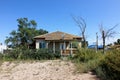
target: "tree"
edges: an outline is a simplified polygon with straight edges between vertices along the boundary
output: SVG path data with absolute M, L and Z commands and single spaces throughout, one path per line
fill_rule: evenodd
M 13 30 L 10 34 L 10 37 L 7 37 L 7 39 L 5 41 L 6 44 L 10 44 L 12 48 L 13 46 L 13 48 L 20 47 L 24 47 L 29 48 L 32 43 L 33 45 L 34 41 L 34 37 L 37 35 L 39 35 L 44 34 L 49 32 L 47 31 L 42 29 L 38 30 L 36 29 L 37 25 L 37 24 L 34 20 L 30 20 L 30 21 L 26 18 L 19 18 L 18 20 L 17 18 L 18 25 L 18 29 L 17 30 Z
M 113 35 L 117 32 L 114 31 L 114 27 L 115 29 L 118 25 L 118 24 L 109 29 L 106 30 L 104 29 L 102 23 L 100 26 L 100 31 L 102 36 L 103 42 L 103 54 L 105 50 L 105 44 L 106 38 L 108 38 L 113 37 Z
M 120 39 L 117 39 L 117 42 L 120 46 Z
M 115 42 L 114 41 L 114 45 L 120 45 L 120 39 L 116 39 L 118 40 Z
M 107 44 L 107 46 L 112 46 L 112 43 L 108 43 L 110 44 Z
M 80 30 L 82 37 L 82 46 L 85 48 L 87 46 L 87 42 L 85 36 L 86 27 L 86 23 L 84 19 L 82 17 L 78 17 L 72 16 L 73 20 L 75 21 L 77 25 L 80 29 Z

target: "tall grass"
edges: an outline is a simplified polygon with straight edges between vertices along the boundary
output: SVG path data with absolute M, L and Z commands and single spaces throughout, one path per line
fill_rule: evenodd
M 85 49 L 79 49 L 75 56 L 72 58 L 71 58 L 74 63 L 75 61 L 75 63 L 77 67 L 77 72 L 87 72 L 92 71 L 96 72 L 97 75 L 103 80 L 120 80 L 120 50 L 114 50 L 106 51 L 106 52 L 104 55 L 103 53 L 98 51 L 97 54 L 95 50 Z
M 104 58 L 102 53 L 101 52 L 97 52 L 97 54 L 95 50 L 87 49 L 78 49 L 78 51 L 74 57 L 72 59 L 73 63 L 74 61 L 77 67 L 77 70 L 80 72 L 88 72 L 93 70 L 101 64 L 101 62 L 103 59 Z
M 105 80 L 120 80 L 120 50 L 110 50 L 112 51 L 107 51 L 105 55 L 104 54 L 105 58 L 101 65 L 96 68 L 96 72 L 98 76 Z

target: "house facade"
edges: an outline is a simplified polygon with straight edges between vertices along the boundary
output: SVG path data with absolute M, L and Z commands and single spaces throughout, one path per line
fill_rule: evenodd
M 6 45 L 2 45 L 2 43 L 0 43 L 0 53 L 4 53 L 4 50 L 8 49 L 7 48 L 7 46 Z
M 78 36 L 70 34 L 63 32 L 57 31 L 55 32 L 49 33 L 42 35 L 40 35 L 33 38 L 36 40 L 36 49 L 45 48 L 49 48 L 47 49 L 53 50 L 54 54 L 56 50 L 57 51 L 60 51 L 61 53 L 61 55 L 69 54 L 73 54 L 76 49 L 75 46 L 76 48 L 75 44 L 72 44 L 76 42 L 78 46 L 76 47 L 81 47 L 81 42 L 82 38 Z

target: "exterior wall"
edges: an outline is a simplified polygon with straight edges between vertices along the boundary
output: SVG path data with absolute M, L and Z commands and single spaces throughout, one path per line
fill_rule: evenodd
M 64 42 L 63 41 L 61 42 L 55 42 L 55 48 L 56 50 L 60 50 L 60 44 L 62 43 L 64 46 Z M 46 41 L 44 42 L 48 43 L 48 47 L 49 49 L 53 49 L 53 41 Z M 45 41 L 43 40 L 36 40 L 36 49 L 39 49 L 39 43 Z M 66 41 L 65 42 L 65 49 L 69 49 L 70 47 L 70 42 Z M 78 44 L 81 49 L 81 42 L 78 43 L 80 44 Z M 46 47 L 47 49 L 47 44 Z
M 64 42 L 55 42 L 55 48 L 56 50 L 60 50 L 60 45 L 61 43 L 64 44 Z M 46 41 L 47 44 L 48 42 L 48 47 L 49 49 L 53 49 L 53 42 L 51 41 L 52 42 L 47 41 L 49 42 Z M 36 40 L 36 49 L 39 49 L 39 43 L 43 41 L 44 40 Z M 66 49 L 70 48 L 69 47 L 69 42 L 65 42 L 66 46 Z
M 5 49 L 6 51 L 7 47 L 6 45 L 0 45 L 0 53 L 4 53 L 4 51 Z
M 55 48 L 56 50 L 60 50 L 60 42 L 56 42 L 55 44 Z
M 39 42 L 41 41 L 36 40 L 36 49 L 39 49 Z
M 74 48 L 72 48 L 70 47 L 71 41 L 50 41 L 40 40 L 36 40 L 36 49 L 39 49 L 39 45 L 40 47 L 39 43 L 42 42 L 46 42 L 46 48 L 47 48 L 54 51 L 54 52 L 57 51 L 62 51 L 62 54 L 68 54 L 73 53 L 77 50 Z M 66 49 L 61 49 L 61 43 L 65 48 Z M 79 48 L 81 48 L 81 42 L 79 42 L 78 46 L 79 44 Z M 55 45 L 55 49 L 54 47 Z
M 53 42 L 49 42 L 48 45 L 48 49 L 53 50 Z
M 36 49 L 39 49 L 40 44 L 39 46 L 40 41 L 41 42 L 44 42 L 44 40 L 36 40 Z
M 66 49 L 69 49 L 70 43 L 68 42 L 66 42 Z
M 60 45 L 61 43 L 64 44 L 64 42 L 55 42 L 55 50 L 60 50 Z M 53 49 L 53 42 L 51 41 L 48 45 L 48 49 L 54 50 Z M 67 49 L 68 43 L 67 41 L 66 45 L 66 49 Z
M 78 47 L 81 48 L 82 47 L 81 42 L 79 42 Z

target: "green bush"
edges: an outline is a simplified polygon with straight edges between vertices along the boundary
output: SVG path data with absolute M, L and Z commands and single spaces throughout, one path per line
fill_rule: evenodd
M 73 59 L 78 61 L 79 62 L 88 62 L 90 60 L 98 59 L 99 57 L 102 58 L 102 54 L 99 52 L 96 53 L 96 51 L 91 49 L 85 49 L 81 48 L 83 49 L 78 49 L 78 52 L 76 54 L 73 58 Z
M 56 50 L 54 54 L 54 58 L 57 59 L 59 59 L 61 56 L 60 51 L 58 51 Z
M 106 52 L 105 57 L 105 59 L 102 63 L 97 69 L 96 67 L 96 72 L 98 76 L 99 76 L 103 79 L 108 80 L 120 80 L 120 50 L 114 50 Z
M 87 49 L 79 49 L 75 56 L 72 58 L 72 62 L 73 60 L 76 64 L 77 68 L 78 71 L 79 69 L 79 72 L 85 72 L 92 71 L 96 68 L 101 64 L 101 62 L 104 58 L 103 54 L 101 52 L 97 52 L 97 54 L 95 50 Z
M 19 55 L 20 50 L 19 49 L 15 49 L 10 51 L 8 52 L 10 53 L 5 53 L 4 56 L 4 60 L 10 60 L 17 59 Z
M 60 54 L 57 50 L 56 53 L 53 53 L 53 51 L 46 49 L 40 49 L 38 50 L 37 50 L 35 59 L 41 60 L 42 59 L 53 59 L 60 58 Z
M 47 60 L 51 59 L 55 59 L 60 58 L 60 53 L 56 51 L 56 53 L 54 53 L 50 50 L 46 49 L 38 49 L 40 50 L 32 49 L 16 49 L 12 50 L 8 53 L 4 54 L 4 60 L 12 60 L 17 59 L 28 60 L 26 59 L 35 60 L 40 60 L 43 59 L 41 60 L 45 59 L 49 59 Z
M 53 56 L 53 54 L 49 54 L 52 52 L 48 51 L 48 49 L 40 49 L 36 51 L 35 55 L 35 59 L 41 60 L 42 59 L 51 59 Z
M 0 60 L 4 59 L 3 58 L 3 54 L 1 52 L 0 54 Z
M 25 50 L 21 50 L 19 53 L 18 59 L 24 59 L 22 60 L 31 59 L 35 59 L 36 54 L 35 56 L 35 54 L 36 50 L 32 49 L 27 49 Z
M 109 50 L 105 52 L 107 53 L 103 54 L 103 53 L 98 51 L 97 54 L 95 50 L 85 49 L 79 49 L 75 56 L 73 58 L 69 58 L 72 59 L 73 63 L 74 61 L 77 67 L 77 72 L 82 72 L 95 71 L 96 73 L 101 79 L 106 80 L 120 80 L 120 50 Z

